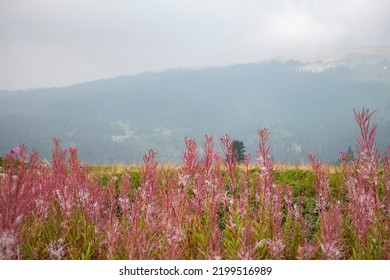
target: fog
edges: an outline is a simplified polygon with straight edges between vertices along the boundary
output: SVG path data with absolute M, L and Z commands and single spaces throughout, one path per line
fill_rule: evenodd
M 102 0 L 67 0 L 60 1 L 38 0 L 34 1 L 22 0 L 7 1 L 0 0 L 0 89 L 23 89 L 39 87 L 58 87 L 98 79 L 173 68 L 201 68 L 259 61 L 279 57 L 312 54 L 347 48 L 371 46 L 390 46 L 390 1 L 382 0 L 311 1 L 307 0 L 267 0 L 263 1 L 213 0 L 147 0 L 118 0 L 114 1 Z

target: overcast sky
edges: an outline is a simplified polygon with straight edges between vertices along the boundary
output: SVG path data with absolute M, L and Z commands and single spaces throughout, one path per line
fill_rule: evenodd
M 386 0 L 206 0 L 12 0 L 0 0 L 0 89 L 22 89 L 38 87 L 63 86 L 91 80 L 172 68 L 201 68 L 259 61 L 272 58 L 318 53 L 347 48 L 373 46 L 390 46 L 390 1 Z

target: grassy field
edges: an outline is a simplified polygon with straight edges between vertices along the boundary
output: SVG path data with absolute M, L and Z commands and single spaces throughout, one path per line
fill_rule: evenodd
M 341 166 L 325 166 L 311 152 L 307 153 L 311 165 L 305 168 L 283 167 L 273 163 L 268 142 L 270 133 L 267 129 L 258 130 L 259 142 L 258 153 L 254 161 L 247 155 L 243 164 L 238 164 L 232 149 L 233 139 L 226 135 L 218 140 L 224 154 L 215 154 L 213 137 L 207 136 L 200 149 L 194 139 L 186 138 L 182 166 L 159 166 L 157 153 L 152 150 L 145 153 L 143 166 L 86 166 L 81 163 L 74 148 L 62 148 L 60 140 L 55 139 L 51 164 L 40 160 L 36 151 L 28 152 L 25 145 L 16 147 L 5 155 L 1 162 L 0 193 L 0 259 L 288 259 L 390 259 L 390 161 L 386 154 L 381 154 L 375 145 L 376 125 L 370 126 L 371 112 L 364 110 L 354 114 L 361 132 L 357 137 L 356 159 L 350 162 L 348 154 L 340 152 Z

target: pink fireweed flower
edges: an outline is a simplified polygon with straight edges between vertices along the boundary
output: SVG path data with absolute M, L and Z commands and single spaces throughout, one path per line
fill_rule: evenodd
M 28 154 L 28 158 L 33 159 L 38 157 L 38 152 L 34 150 L 32 151 Z
M 10 154 L 16 155 L 20 155 L 20 150 L 21 152 L 20 147 L 17 146 L 13 148 L 10 152 Z
M 194 174 L 194 173 L 198 166 L 199 152 L 198 148 L 197 147 L 197 143 L 195 139 L 187 138 L 186 136 L 185 141 L 186 150 L 183 153 L 184 162 L 183 163 L 183 167 L 187 174 Z
M 370 112 L 368 109 L 364 109 L 360 112 L 354 111 L 355 120 L 358 125 L 360 129 L 360 133 L 356 137 L 356 156 L 357 154 L 356 163 L 356 168 L 358 173 L 363 180 L 362 184 L 366 185 L 369 187 L 374 199 L 375 207 L 379 207 L 378 200 L 378 193 L 377 189 L 378 183 L 377 167 L 377 163 L 380 157 L 380 151 L 376 145 L 375 141 L 377 130 L 377 123 L 371 126 L 370 122 L 374 112 Z
M 213 143 L 214 137 L 214 136 L 210 135 L 212 136 L 205 135 L 206 139 L 203 145 L 204 155 L 204 166 L 205 170 L 206 178 L 209 178 L 210 177 L 212 162 L 213 162 L 213 158 L 215 158 L 214 145 L 214 141 Z
M 69 187 L 65 185 L 63 189 L 62 190 L 56 189 L 58 190 L 55 190 L 56 197 L 59 204 L 61 210 L 67 218 L 69 218 L 71 214 L 73 205 L 73 194 L 70 192 Z
M 16 248 L 17 242 L 15 234 L 13 230 L 4 229 L 0 234 L 0 260 L 10 260 L 15 258 L 16 254 Z
M 315 175 L 314 181 L 314 185 L 316 192 L 317 199 L 316 202 L 316 208 L 318 212 L 321 212 L 327 209 L 327 206 L 331 198 L 331 195 L 329 182 L 327 178 L 327 171 L 320 161 L 317 160 L 315 154 L 314 156 L 311 152 L 308 156 L 312 168 Z
M 69 147 L 68 148 L 69 152 L 71 152 L 77 150 L 77 149 L 72 146 L 71 146 Z
M 120 240 L 121 235 L 120 237 L 121 231 L 120 233 L 120 228 L 119 224 L 117 220 L 116 220 L 109 222 L 107 225 L 107 240 L 108 254 L 109 258 L 113 258 L 114 254 Z
M 128 215 L 130 211 L 131 205 L 130 199 L 129 198 L 129 194 L 131 190 L 131 175 L 132 174 L 129 173 L 122 175 L 122 179 L 120 185 L 120 189 L 119 187 L 120 193 L 118 199 L 119 205 L 121 209 L 121 213 Z M 115 195 L 114 193 L 112 199 L 115 200 Z
M 46 219 L 48 217 L 49 211 L 49 202 L 50 202 L 48 197 L 43 197 L 41 194 L 40 197 L 39 197 L 34 200 L 36 209 L 37 209 L 42 218 L 42 219 Z
M 341 224 L 342 220 L 342 215 L 341 211 L 337 205 L 333 205 L 330 209 L 321 213 L 321 222 L 320 229 L 322 241 L 320 241 L 320 246 L 324 259 L 332 259 L 336 260 L 338 259 L 342 259 L 344 255 L 343 251 L 342 240 Z
M 51 241 L 49 245 L 47 247 L 47 251 L 49 255 L 52 260 L 62 260 L 65 255 L 66 251 L 66 244 L 64 244 L 64 240 L 61 238 L 56 241 Z
M 184 186 L 182 187 L 187 187 L 187 186 L 189 179 L 189 175 L 179 174 L 179 182 L 178 180 L 179 185 Z
M 310 260 L 314 259 L 317 248 L 316 246 L 315 246 L 310 242 L 298 247 L 298 259 L 301 260 Z
M 269 145 L 269 137 L 270 131 L 265 128 L 258 131 L 259 142 L 258 149 L 258 156 L 256 161 L 259 166 L 261 170 L 260 176 L 262 180 L 263 191 L 267 191 L 271 188 L 273 179 L 273 162 L 271 158 L 271 148 Z
M 375 142 L 375 138 L 377 130 L 377 125 L 370 126 L 370 120 L 373 114 L 363 108 L 363 112 L 358 112 L 354 111 L 356 123 L 359 125 L 360 130 L 356 137 L 356 157 L 351 166 L 346 165 L 347 159 L 343 157 L 344 165 L 344 169 L 345 185 L 348 191 L 348 207 L 351 212 L 352 223 L 356 234 L 360 242 L 367 243 L 367 236 L 374 221 L 374 210 L 379 207 L 378 188 L 378 180 L 377 163 L 379 160 L 379 150 L 376 146 Z
M 338 154 L 343 163 L 344 164 L 348 163 L 350 161 L 351 155 L 349 153 L 345 153 L 340 151 Z
M 79 189 L 76 197 L 78 198 L 77 205 L 81 207 L 86 213 L 89 218 L 92 219 L 97 219 L 100 217 L 101 211 L 103 208 L 103 204 L 101 200 L 101 195 L 98 190 L 100 190 L 96 188 L 96 189 L 91 186 L 84 186 L 80 188 Z
M 285 206 L 288 212 L 288 215 L 292 217 L 294 216 L 293 199 L 293 195 L 291 186 L 286 186 L 283 193 L 284 203 L 285 201 Z
M 167 241 L 170 246 L 174 246 L 181 242 L 184 236 L 184 231 L 181 229 L 180 224 L 174 223 L 170 221 L 168 221 L 165 225 L 162 230 L 165 236 Z
M 283 253 L 285 246 L 283 242 L 282 238 L 276 238 L 272 239 L 267 239 L 267 245 L 268 251 L 272 257 L 276 260 L 281 260 L 283 257 Z
M 148 204 L 151 204 L 155 198 L 157 194 L 158 182 L 158 169 L 157 152 L 152 149 L 150 149 L 147 154 L 143 156 L 144 165 L 142 169 L 141 176 L 142 174 L 141 192 L 142 192 L 141 196 L 145 197 Z
M 366 242 L 366 237 L 369 231 L 370 227 L 374 220 L 374 214 L 375 202 L 373 197 L 370 191 L 363 188 L 359 187 L 355 183 L 353 179 L 346 182 L 348 187 L 349 209 L 351 210 L 352 224 L 354 225 L 355 231 L 358 237 L 361 242 Z

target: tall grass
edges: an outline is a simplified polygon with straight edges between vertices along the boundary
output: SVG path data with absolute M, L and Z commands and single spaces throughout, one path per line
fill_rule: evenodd
M 373 113 L 364 109 L 354 115 L 360 131 L 357 135 L 356 158 L 352 163 L 348 154 L 340 152 L 340 157 L 343 163 L 341 171 L 330 174 L 328 166 L 321 163 L 313 153 L 308 153 L 312 171 L 294 170 L 278 171 L 271 157 L 271 148 L 269 144 L 270 130 L 264 129 L 258 130 L 259 142 L 255 165 L 251 166 L 251 156 L 246 154 L 243 166 L 239 166 L 232 148 L 233 139 L 228 134 L 219 139 L 223 155 L 216 154 L 214 147 L 214 137 L 206 135 L 204 143 L 200 148 L 194 139 L 186 138 L 182 166 L 173 167 L 159 166 L 156 151 L 150 150 L 143 158 L 143 166 L 135 169 L 118 168 L 110 175 L 100 169 L 87 167 L 80 162 L 75 147 L 62 148 L 60 139 L 54 140 L 51 165 L 39 159 L 37 150 L 28 153 L 25 145 L 18 146 L 4 155 L 0 180 L 0 259 L 390 259 L 390 166 L 389 153 L 382 156 L 375 143 L 377 126 L 369 124 Z

